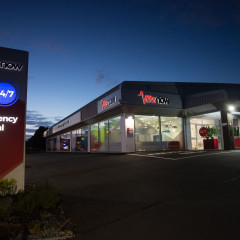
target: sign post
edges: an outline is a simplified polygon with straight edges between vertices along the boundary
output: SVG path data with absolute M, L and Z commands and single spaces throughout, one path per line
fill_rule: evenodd
M 25 174 L 25 137 L 26 115 L 27 86 L 28 66 L 28 52 L 0 47 L 0 178 L 14 178 L 17 182 L 18 190 L 24 190 Z

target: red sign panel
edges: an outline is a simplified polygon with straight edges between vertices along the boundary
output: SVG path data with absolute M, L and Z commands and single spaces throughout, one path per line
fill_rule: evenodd
M 206 137 L 208 133 L 207 128 L 205 127 L 201 127 L 199 130 L 199 135 L 202 137 Z
M 114 97 L 108 100 L 104 100 L 103 98 L 100 102 L 101 106 L 102 106 L 102 110 L 103 110 L 109 106 L 115 104 L 116 102 L 116 96 L 114 96 Z
M 10 49 L 0 47 L 0 177 L 4 177 L 10 172 L 22 163 L 24 162 L 24 148 L 25 136 L 26 114 L 27 83 L 28 65 L 28 52 Z

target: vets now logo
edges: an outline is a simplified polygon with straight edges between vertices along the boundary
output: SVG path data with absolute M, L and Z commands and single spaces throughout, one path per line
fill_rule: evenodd
M 23 65 L 18 63 L 8 62 L 4 61 L 0 61 L 0 69 L 10 70 L 17 71 L 21 71 L 23 67 Z

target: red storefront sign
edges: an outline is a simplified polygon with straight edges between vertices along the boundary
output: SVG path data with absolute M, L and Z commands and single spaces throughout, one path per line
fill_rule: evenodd
M 168 105 L 170 103 L 170 99 L 166 97 L 156 97 L 148 94 L 144 94 L 144 92 L 143 91 L 139 91 L 141 92 L 137 95 L 140 96 L 141 96 L 143 101 L 143 104 L 150 103 L 157 104 L 155 103 L 159 104 L 163 104 Z
M 117 100 L 116 96 L 112 97 L 111 99 L 107 100 L 102 99 L 100 102 L 101 106 L 102 106 L 102 110 L 103 110 L 109 106 L 115 104 L 116 102 L 116 98 Z
M 207 128 L 205 127 L 201 127 L 199 130 L 199 135 L 202 137 L 206 137 L 208 133 Z

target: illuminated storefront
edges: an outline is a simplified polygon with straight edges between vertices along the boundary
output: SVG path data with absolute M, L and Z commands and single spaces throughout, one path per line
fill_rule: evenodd
M 59 152 L 123 152 L 177 150 L 230 149 L 240 148 L 240 85 L 236 84 L 180 83 L 158 82 L 124 82 L 104 94 L 61 121 L 48 129 L 45 133 L 47 140 L 46 151 Z

